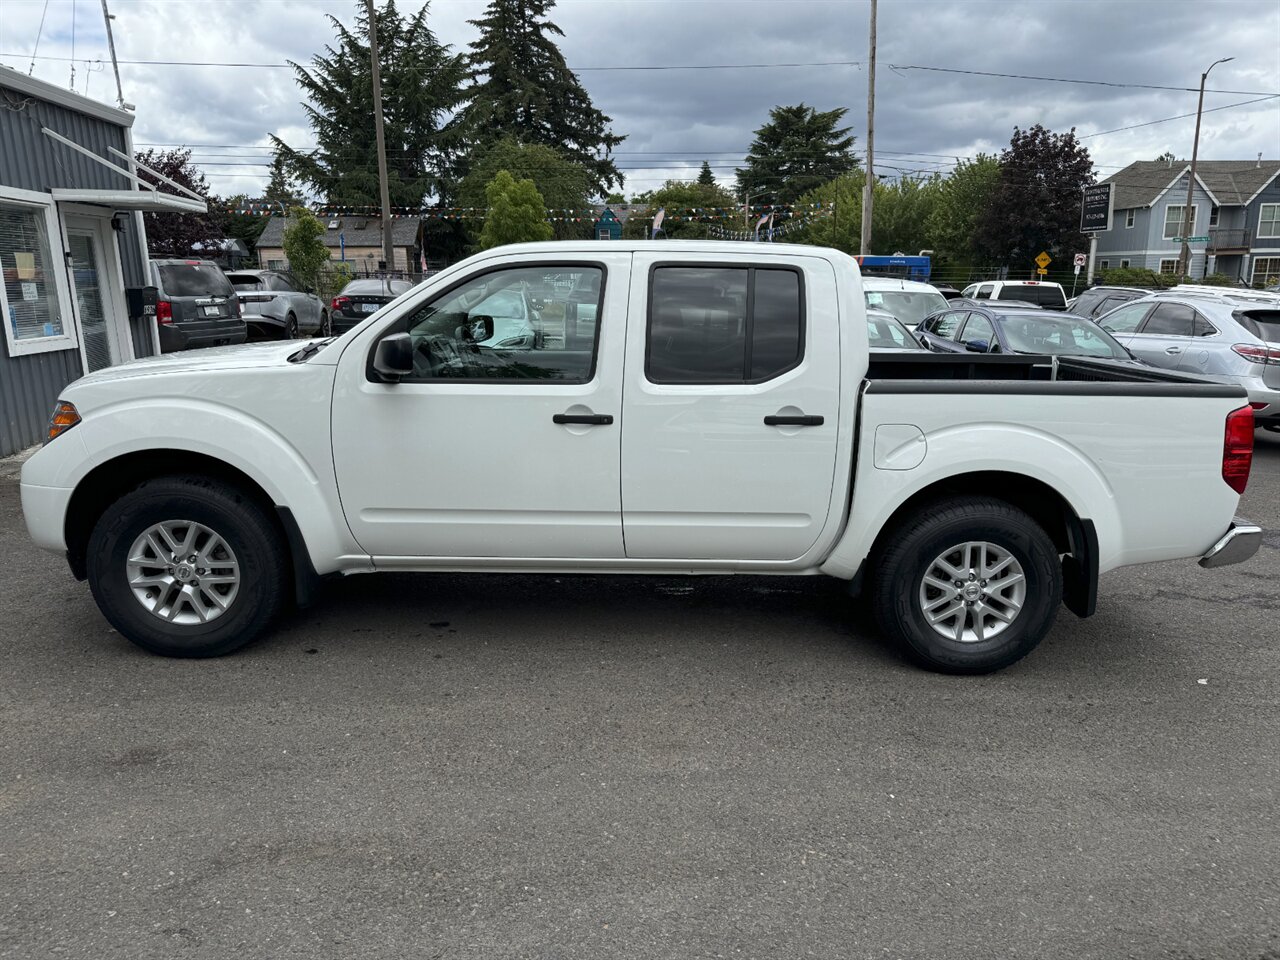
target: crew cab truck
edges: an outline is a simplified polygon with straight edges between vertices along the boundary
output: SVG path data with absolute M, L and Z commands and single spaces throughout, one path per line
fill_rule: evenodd
M 64 389 L 46 443 L 24 466 L 21 491 L 28 529 L 39 546 L 64 553 L 116 630 L 155 654 L 195 657 L 226 654 L 259 635 L 288 602 L 308 603 L 325 576 L 383 571 L 829 575 L 870 597 L 880 625 L 919 663 L 944 672 L 979 673 L 1007 666 L 1037 646 L 1063 603 L 1080 617 L 1093 613 L 1100 574 L 1127 564 L 1195 558 L 1208 567 L 1245 560 L 1259 548 L 1261 530 L 1234 517 L 1252 454 L 1252 414 L 1242 388 L 1106 361 L 1044 357 L 869 355 L 863 291 L 856 262 L 837 251 L 807 246 L 662 241 L 515 245 L 476 255 L 401 296 L 337 339 L 216 349 L 148 359 L 96 372 Z M 485 304 L 527 298 L 538 337 L 504 345 Z M 584 324 L 567 290 L 599 290 Z

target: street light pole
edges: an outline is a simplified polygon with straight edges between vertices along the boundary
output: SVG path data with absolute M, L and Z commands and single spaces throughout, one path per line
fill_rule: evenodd
M 389 191 L 381 93 L 376 18 L 373 0 L 365 0 L 369 19 L 369 37 L 371 49 L 372 89 L 374 104 L 374 114 L 382 219 L 383 245 L 383 255 L 387 271 L 395 269 L 393 239 L 390 212 Z
M 871 254 L 872 213 L 874 182 L 874 112 L 877 0 L 870 0 L 869 58 L 868 67 L 867 122 L 866 168 L 860 241 L 860 253 L 865 256 Z
M 1179 276 L 1185 277 L 1189 276 L 1191 264 L 1191 251 L 1189 239 L 1194 227 L 1193 220 L 1193 197 L 1198 156 L 1198 150 L 1205 86 L 1209 73 L 1217 64 L 1232 61 L 1233 57 L 1218 60 L 1211 64 L 1202 75 L 1200 85 L 1191 163 L 1188 178 L 1188 184 L 1182 230 L 1182 241 L 1179 262 Z

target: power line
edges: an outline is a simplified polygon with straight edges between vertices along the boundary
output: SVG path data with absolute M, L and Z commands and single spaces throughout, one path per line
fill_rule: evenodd
M 1179 92 L 1198 92 L 1199 87 L 1188 87 L 1090 79 L 1014 74 L 917 64 L 887 64 L 893 70 L 912 70 L 1017 80 L 1099 86 L 1122 89 L 1143 89 Z M 667 72 L 672 71 L 795 68 L 846 66 L 862 66 L 864 62 L 855 60 L 798 62 L 713 64 L 620 65 L 569 67 L 576 72 Z M 264 69 L 294 69 L 291 64 L 283 62 L 251 62 L 119 60 L 121 64 L 146 66 L 251 68 Z M 1252 96 L 1280 96 L 1277 91 L 1253 91 L 1216 89 L 1206 89 L 1206 93 Z M 83 59 L 48 55 L 34 58 L 55 61 L 67 61 Z M 0 52 L 0 56 L 22 58 L 22 54 Z
M 1143 127 L 1174 120 L 1183 119 L 1195 116 L 1195 112 L 1136 124 L 1076 137 L 1081 140 Z M 1202 110 L 1206 113 L 1238 107 L 1280 98 L 1280 95 L 1269 95 L 1254 99 Z

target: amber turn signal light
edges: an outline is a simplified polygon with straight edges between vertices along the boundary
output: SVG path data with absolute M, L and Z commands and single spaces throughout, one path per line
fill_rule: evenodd
M 81 418 L 74 405 L 65 401 L 59 401 L 56 405 L 50 418 L 46 441 L 48 443 L 80 422 Z

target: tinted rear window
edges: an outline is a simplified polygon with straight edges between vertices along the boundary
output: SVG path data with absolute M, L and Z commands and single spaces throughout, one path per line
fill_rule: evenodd
M 994 299 L 1001 300 L 1015 300 L 1045 306 L 1065 307 L 1065 296 L 1060 287 L 1044 285 L 1012 285 L 1002 287 Z
M 228 274 L 227 278 L 236 291 L 249 291 L 266 289 L 261 277 L 249 274 Z
M 157 267 L 163 291 L 169 297 L 202 296 L 232 296 L 234 292 L 231 284 L 221 270 L 211 264 L 162 264 Z
M 1272 343 L 1280 343 L 1280 309 L 1253 309 L 1238 311 L 1233 315 L 1249 332 L 1263 340 Z

